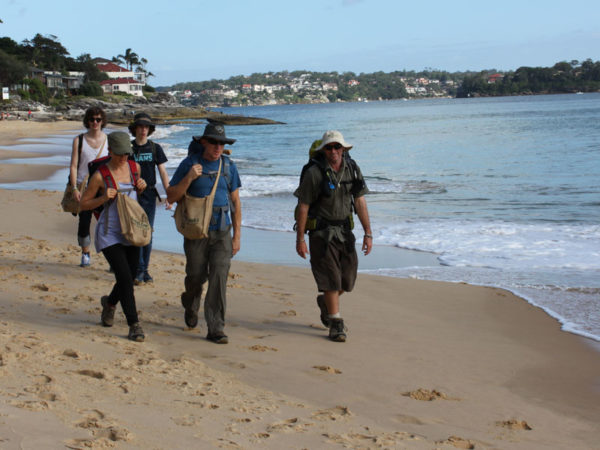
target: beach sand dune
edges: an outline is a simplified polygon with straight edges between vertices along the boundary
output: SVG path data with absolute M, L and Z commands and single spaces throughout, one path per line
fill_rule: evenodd
M 136 287 L 136 297 L 147 342 L 134 343 L 127 340 L 127 328 L 120 306 L 112 329 L 100 325 L 100 297 L 110 291 L 114 280 L 102 255 L 92 254 L 92 267 L 80 269 L 75 218 L 60 209 L 61 192 L 0 190 L 2 225 L 0 229 L 0 448 L 323 448 L 366 448 L 595 449 L 600 439 L 599 352 L 587 340 L 561 331 L 558 323 L 547 314 L 504 290 L 466 285 L 360 275 L 355 292 L 344 295 L 341 308 L 349 330 L 346 344 L 330 342 L 319 318 L 311 270 L 234 261 L 229 281 L 227 327 L 230 343 L 218 346 L 207 341 L 204 321 L 194 330 L 185 329 L 180 301 L 185 263 L 183 255 L 155 252 L 150 267 L 155 283 Z

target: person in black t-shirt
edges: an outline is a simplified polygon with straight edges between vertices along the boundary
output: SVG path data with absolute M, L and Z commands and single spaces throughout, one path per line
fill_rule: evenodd
M 134 120 L 129 126 L 129 131 L 135 138 L 132 142 L 134 160 L 141 166 L 141 176 L 147 183 L 147 188 L 137 199 L 146 213 L 152 228 L 154 224 L 156 201 L 161 199 L 156 187 L 156 168 L 158 168 L 159 175 L 165 191 L 169 186 L 169 181 L 165 166 L 167 159 L 161 146 L 147 138 L 155 131 L 155 126 L 147 113 L 139 113 L 134 116 Z M 153 278 L 149 274 L 148 269 L 152 245 L 152 241 L 146 246 L 141 248 L 138 270 L 135 280 L 136 285 L 153 282 Z M 166 208 L 171 210 L 171 205 L 165 200 Z

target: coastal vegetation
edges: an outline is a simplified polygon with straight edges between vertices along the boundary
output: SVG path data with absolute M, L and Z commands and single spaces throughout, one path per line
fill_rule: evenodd
M 47 89 L 40 89 L 34 75 L 38 71 L 48 71 L 66 75 L 70 73 L 82 73 L 84 78 L 80 87 L 68 93 L 72 95 L 97 96 L 102 96 L 102 90 L 99 83 L 107 79 L 107 75 L 98 68 L 96 59 L 87 53 L 82 54 L 75 58 L 71 57 L 68 50 L 61 43 L 56 35 L 42 35 L 38 33 L 31 39 L 26 39 L 22 43 L 18 43 L 9 37 L 0 37 L 0 85 L 7 86 L 20 85 L 18 93 L 21 97 L 46 103 L 52 98 L 57 97 L 57 92 L 50 93 Z M 124 53 L 113 57 L 114 62 L 126 64 L 128 69 L 145 74 L 146 78 L 154 75 L 147 68 L 148 60 L 135 53 L 131 48 L 127 48 Z M 147 91 L 155 91 L 150 86 Z
M 213 106 L 230 106 L 290 103 L 317 103 L 347 101 L 365 101 L 433 97 L 461 97 L 523 95 L 586 92 L 600 91 L 600 63 L 588 59 L 584 61 L 560 62 L 551 67 L 521 67 L 514 71 L 485 70 L 478 72 L 451 72 L 429 69 L 420 72 L 403 70 L 389 73 L 317 72 L 306 71 L 257 73 L 247 76 L 240 75 L 221 80 L 180 83 L 169 87 L 158 87 L 157 90 L 179 94 L 182 102 L 194 105 Z
M 465 76 L 457 92 L 457 97 L 484 96 L 501 96 L 585 92 L 595 92 L 600 91 L 600 63 L 588 59 L 582 62 L 575 60 L 568 62 L 560 62 L 551 67 L 521 67 L 513 72 L 491 74 L 486 71 Z
M 514 71 L 483 70 L 478 72 L 450 72 L 428 68 L 422 71 L 403 70 L 386 73 L 381 71 L 372 73 L 292 71 L 257 73 L 233 76 L 229 78 L 189 82 L 155 88 L 144 82 L 143 93 L 148 98 L 157 91 L 170 93 L 185 106 L 228 106 L 365 101 L 415 98 L 496 96 L 586 92 L 600 91 L 600 63 L 588 59 L 584 61 L 559 62 L 550 67 L 521 67 Z M 7 86 L 22 99 L 57 105 L 78 96 L 100 98 L 112 102 L 131 100 L 131 96 L 117 91 L 105 96 L 101 85 L 109 76 L 98 67 L 98 60 L 109 61 L 86 53 L 73 58 L 55 35 L 38 35 L 19 43 L 8 37 L 0 37 L 0 86 Z M 125 65 L 130 71 L 143 74 L 143 80 L 154 75 L 148 69 L 148 60 L 140 56 L 130 47 L 124 53 L 112 57 L 112 62 Z M 63 74 L 77 74 L 83 78 L 76 88 L 65 90 L 52 89 L 37 72 Z

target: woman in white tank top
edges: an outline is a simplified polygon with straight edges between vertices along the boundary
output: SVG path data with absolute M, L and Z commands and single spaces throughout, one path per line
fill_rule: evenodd
M 102 131 L 107 122 L 105 113 L 100 107 L 92 107 L 87 109 L 82 122 L 88 131 L 82 135 L 78 135 L 73 140 L 69 179 L 74 189 L 75 198 L 79 201 L 81 200 L 81 192 L 85 187 L 88 175 L 88 163 L 97 158 L 108 155 L 107 135 Z M 80 211 L 77 237 L 78 235 L 78 243 L 81 248 L 81 267 L 89 266 L 91 262 L 90 253 L 90 230 L 92 211 Z M 79 150 L 80 146 L 80 138 L 81 140 L 81 151 Z

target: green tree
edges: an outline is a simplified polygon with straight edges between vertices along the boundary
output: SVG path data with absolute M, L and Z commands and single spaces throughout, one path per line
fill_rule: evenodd
M 19 82 L 27 75 L 27 68 L 26 64 L 20 61 L 16 56 L 9 54 L 2 50 L 0 50 L 0 84 L 11 85 Z
M 36 101 L 45 103 L 49 100 L 49 95 L 47 87 L 38 79 L 25 79 L 23 82 L 29 86 L 29 90 L 30 98 Z
M 83 83 L 79 91 L 80 94 L 86 96 L 91 96 L 98 97 L 103 95 L 103 90 L 100 84 L 96 81 L 88 81 Z
M 63 45 L 59 42 L 57 37 L 53 35 L 42 36 L 39 32 L 30 40 L 23 41 L 23 48 L 25 53 L 29 58 L 30 63 L 35 66 L 43 69 L 60 71 L 65 69 L 66 65 L 66 60 L 69 53 Z

